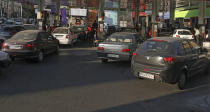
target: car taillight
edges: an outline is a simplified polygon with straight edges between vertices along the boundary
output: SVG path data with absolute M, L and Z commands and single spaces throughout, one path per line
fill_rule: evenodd
M 3 43 L 2 46 L 2 48 L 5 48 L 9 45 L 7 43 Z
M 25 47 L 27 48 L 31 48 L 34 47 L 34 44 L 29 43 L 28 45 L 27 43 Z
M 175 36 L 180 38 L 180 35 L 177 35 Z
M 104 47 L 98 47 L 98 50 L 104 50 Z
M 128 49 L 122 49 L 122 52 L 130 52 L 132 50 Z
M 174 57 L 165 57 L 164 60 L 165 62 L 171 64 L 175 62 L 176 60 L 176 58 Z
M 66 35 L 66 38 L 69 39 L 70 37 L 70 35 Z

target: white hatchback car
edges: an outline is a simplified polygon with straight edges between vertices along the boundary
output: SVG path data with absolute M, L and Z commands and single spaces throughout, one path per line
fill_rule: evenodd
M 72 45 L 77 41 L 77 37 L 76 34 L 75 34 L 72 32 L 71 31 L 69 28 L 65 27 L 60 27 L 56 28 L 53 32 L 53 36 L 57 39 L 58 39 L 60 44 L 63 45 Z
M 178 29 L 174 30 L 172 37 L 175 37 L 189 39 L 194 39 L 193 36 L 193 35 L 190 30 L 184 29 Z

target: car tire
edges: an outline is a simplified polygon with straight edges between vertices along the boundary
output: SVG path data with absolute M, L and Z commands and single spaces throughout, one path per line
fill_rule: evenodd
M 182 90 L 185 89 L 186 84 L 187 82 L 187 78 L 186 74 L 182 73 L 180 74 L 182 75 L 180 75 L 176 85 L 178 89 Z
M 108 63 L 108 59 L 101 59 L 101 62 L 104 63 Z
M 40 51 L 40 53 L 39 51 L 36 59 L 36 62 L 42 62 L 44 59 L 44 55 L 42 51 Z

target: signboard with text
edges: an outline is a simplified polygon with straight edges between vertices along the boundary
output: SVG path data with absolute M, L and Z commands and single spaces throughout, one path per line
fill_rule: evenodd
M 71 8 L 70 11 L 70 15 L 73 16 L 87 16 L 87 9 L 73 8 Z

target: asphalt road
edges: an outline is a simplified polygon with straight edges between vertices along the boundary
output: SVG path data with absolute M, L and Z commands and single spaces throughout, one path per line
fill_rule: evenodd
M 190 79 L 186 90 L 182 91 L 178 90 L 172 85 L 156 82 L 149 80 L 142 80 L 134 78 L 130 71 L 130 62 L 122 62 L 112 61 L 107 64 L 101 64 L 99 60 L 96 57 L 95 48 L 88 48 L 79 44 L 73 48 L 61 48 L 59 55 L 54 54 L 47 56 L 43 63 L 26 62 L 22 60 L 15 61 L 10 68 L 4 70 L 4 75 L 0 76 L 0 112 L 210 112 L 210 76 L 201 75 Z

